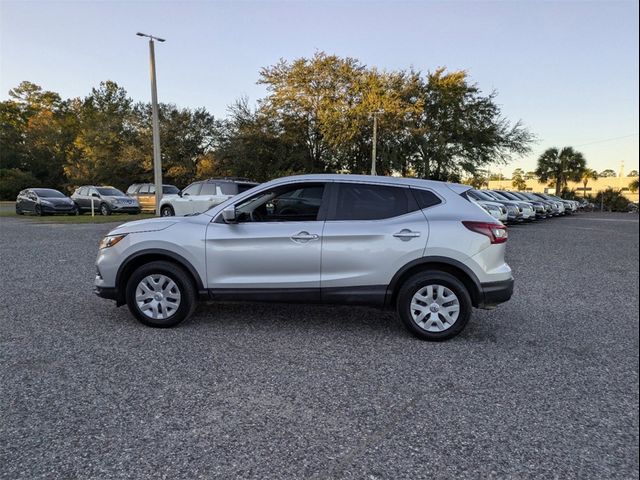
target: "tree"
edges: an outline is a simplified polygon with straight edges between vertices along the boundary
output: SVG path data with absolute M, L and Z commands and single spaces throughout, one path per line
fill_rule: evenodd
M 533 136 L 519 121 L 512 125 L 501 115 L 500 109 L 495 100 L 496 92 L 484 96 L 477 85 L 470 83 L 466 71 L 446 72 L 444 67 L 428 74 L 423 88 L 424 108 L 417 124 L 411 127 L 416 144 L 416 170 L 419 177 L 447 180 L 453 176 L 465 172 L 473 175 L 478 168 L 485 168 L 492 163 L 505 164 L 515 156 L 523 155 L 529 151 Z
M 600 178 L 601 177 L 606 178 L 612 177 L 616 177 L 617 175 L 615 171 L 611 169 L 606 169 L 599 173 Z
M 518 169 L 515 169 L 512 175 L 512 186 L 515 188 L 519 191 L 525 190 L 527 185 L 525 180 L 524 177 L 524 171 L 520 168 L 516 168 Z
M 598 173 L 594 170 L 589 168 L 586 168 L 582 171 L 581 176 L 581 181 L 583 185 L 583 197 L 586 198 L 586 192 L 587 186 L 590 180 L 597 180 L 599 177 Z
M 621 191 L 610 187 L 605 190 L 598 192 L 595 198 L 594 203 L 602 206 L 600 207 L 609 211 L 627 211 L 630 202 L 624 196 Z
M 637 178 L 630 182 L 629 186 L 629 190 L 632 192 L 637 192 L 639 188 L 639 179 Z
M 638 177 L 639 175 L 639 174 L 638 170 L 633 170 L 629 172 L 628 177 Z
M 538 178 L 535 171 L 528 171 L 524 176 L 525 180 L 529 180 L 536 179 Z
M 586 164 L 584 157 L 581 153 L 576 151 L 571 147 L 565 147 L 560 150 L 555 147 L 546 150 L 538 159 L 538 166 L 536 174 L 542 182 L 554 181 L 557 196 L 561 194 L 562 189 L 566 187 L 568 181 L 579 181 Z

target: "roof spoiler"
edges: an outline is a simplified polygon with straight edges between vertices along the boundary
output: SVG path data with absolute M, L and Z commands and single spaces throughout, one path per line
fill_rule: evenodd
M 457 194 L 461 194 L 467 191 L 472 189 L 473 187 L 469 185 L 460 184 L 456 183 L 446 183 L 447 187 L 449 188 Z

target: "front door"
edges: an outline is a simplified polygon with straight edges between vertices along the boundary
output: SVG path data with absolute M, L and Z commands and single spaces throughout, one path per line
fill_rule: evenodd
M 325 183 L 299 183 L 283 185 L 262 191 L 236 204 L 236 223 L 227 224 L 219 217 L 209 225 L 207 232 L 207 274 L 208 286 L 214 294 L 232 289 L 240 294 L 244 290 L 250 298 L 252 294 L 265 295 L 265 300 L 273 299 L 272 295 L 280 299 L 293 300 L 297 298 L 284 298 L 277 295 L 290 296 L 296 292 L 301 300 L 319 299 L 322 233 L 324 223 L 321 211 L 322 199 L 325 188 Z M 291 192 L 297 192 L 306 202 L 298 207 L 289 199 Z M 287 198 L 287 208 L 284 212 L 278 205 L 281 198 Z M 310 208 L 308 204 L 314 204 L 316 208 Z

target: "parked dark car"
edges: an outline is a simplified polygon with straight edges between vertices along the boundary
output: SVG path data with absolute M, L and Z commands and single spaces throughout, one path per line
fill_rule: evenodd
M 137 214 L 141 211 L 140 206 L 137 200 L 127 196 L 122 192 L 114 187 L 106 186 L 82 186 L 77 188 L 71 197 L 78 207 L 78 213 L 91 212 L 93 203 L 93 208 L 96 212 L 106 216 L 112 213 L 122 213 Z
M 60 214 L 77 215 L 77 208 L 73 200 L 57 190 L 45 188 L 32 188 L 23 190 L 17 196 L 15 207 L 16 214 L 21 215 L 25 213 L 32 213 L 37 215 L 56 214 Z

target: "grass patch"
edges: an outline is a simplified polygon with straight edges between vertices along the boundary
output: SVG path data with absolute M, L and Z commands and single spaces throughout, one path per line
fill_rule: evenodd
M 113 223 L 122 223 L 137 220 L 154 218 L 154 214 L 138 214 L 134 215 L 124 214 L 115 214 L 107 216 L 97 215 L 93 218 L 90 213 L 76 216 L 62 215 L 54 215 L 38 216 L 26 214 L 24 215 L 17 215 L 11 211 L 0 211 L 0 218 L 15 218 L 29 222 L 42 223 L 84 224 Z

